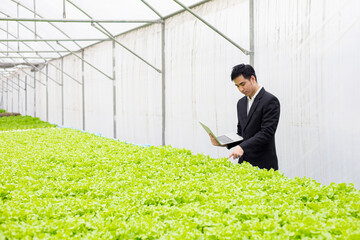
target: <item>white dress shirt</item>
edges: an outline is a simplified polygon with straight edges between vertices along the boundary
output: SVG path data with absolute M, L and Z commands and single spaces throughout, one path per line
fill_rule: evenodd
M 262 86 L 259 87 L 259 88 L 252 98 L 251 99 L 248 95 L 247 100 L 248 100 L 247 103 L 247 114 L 249 114 L 249 112 L 254 101 L 254 100 L 262 88 Z

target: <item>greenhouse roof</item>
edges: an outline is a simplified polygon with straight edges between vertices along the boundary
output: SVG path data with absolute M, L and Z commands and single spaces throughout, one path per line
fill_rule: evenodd
M 138 0 L 134 1 L 116 0 L 105 0 L 101 1 L 89 0 L 59 0 L 55 1 L 37 0 L 3 0 L 0 9 L 0 69 L 3 75 L 15 70 L 18 66 L 44 63 L 50 59 L 59 58 L 72 52 L 77 51 L 101 41 L 113 39 L 116 36 L 131 30 L 145 25 L 162 23 L 164 18 L 171 16 L 177 12 L 183 11 L 186 6 L 191 7 L 209 1 L 189 0 Z

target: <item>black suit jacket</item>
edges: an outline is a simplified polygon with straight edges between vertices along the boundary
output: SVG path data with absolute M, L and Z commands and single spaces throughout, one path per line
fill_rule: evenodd
M 237 133 L 243 137 L 243 141 L 227 145 L 228 149 L 229 149 L 235 146 L 240 145 L 244 151 L 244 155 L 239 159 L 239 163 L 246 161 L 255 166 L 262 168 L 278 170 L 278 162 L 275 145 L 275 136 L 280 114 L 280 104 L 278 99 L 273 94 L 268 93 L 263 87 L 255 98 L 248 115 L 247 114 L 247 97 L 245 96 L 238 101 L 237 106 L 238 123 L 237 128 Z

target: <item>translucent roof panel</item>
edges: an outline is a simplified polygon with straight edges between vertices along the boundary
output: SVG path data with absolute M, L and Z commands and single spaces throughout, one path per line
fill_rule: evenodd
M 0 21 L 0 49 L 2 56 L 13 56 L 12 62 L 24 61 L 20 57 L 40 56 L 34 51 L 42 51 L 41 56 L 46 57 L 58 57 L 66 54 L 70 51 L 76 51 L 90 45 L 103 39 L 109 39 L 108 34 L 115 36 L 135 28 L 150 23 L 147 21 L 159 21 L 160 17 L 148 6 L 150 6 L 154 9 L 163 17 L 167 16 L 183 9 L 179 4 L 172 0 L 135 0 L 131 1 L 127 0 L 55 0 L 51 1 L 47 0 L 2 0 L 0 7 L 0 18 L 11 18 L 11 21 L 4 20 Z M 65 22 L 29 21 L 33 18 L 51 20 L 63 20 L 67 21 L 80 20 L 105 20 L 130 21 L 134 20 L 136 22 L 108 22 L 100 23 L 101 26 L 87 22 Z M 205 1 L 185 0 L 179 1 L 186 6 L 190 6 Z M 60 51 L 51 53 L 43 53 L 46 51 Z M 16 21 L 16 17 L 25 20 L 23 21 Z M 97 26 L 102 32 L 95 28 L 93 25 Z M 84 40 L 74 42 L 70 40 Z M 15 39 L 24 40 L 20 42 Z M 50 40 L 45 42 L 39 40 Z M 60 40 L 59 43 L 54 40 Z

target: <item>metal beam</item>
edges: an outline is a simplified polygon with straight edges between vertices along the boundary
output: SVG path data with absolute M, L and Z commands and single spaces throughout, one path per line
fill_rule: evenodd
M 42 69 L 40 69 L 32 63 L 28 61 L 27 62 L 27 57 L 25 57 L 20 54 L 19 54 L 22 58 L 23 56 L 24 61 L 30 65 L 35 69 L 36 69 L 41 73 L 45 75 L 41 70 Z M 49 79 L 53 81 L 60 86 L 62 85 L 60 84 L 55 80 L 53 78 L 49 77 Z M 0 41 L 0 44 L 4 44 L 5 43 L 1 43 Z M 15 50 L 13 49 L 9 47 L 10 49 Z
M 7 78 L 16 86 L 18 87 L 17 92 L 19 88 L 20 89 L 25 90 L 25 88 L 23 88 L 17 84 L 12 80 L 12 77 Z M 16 90 L 15 88 L 14 90 Z M 13 75 L 13 77 L 14 77 L 14 76 Z
M 54 50 L 50 51 L 52 50 L 44 51 L 37 51 L 35 50 L 31 51 L 27 51 L 24 50 L 20 51 L 1 51 L 4 53 L 70 53 L 67 51 L 62 51 L 64 50 L 60 51 Z
M 27 75 L 26 77 L 25 75 L 26 81 L 21 81 L 23 80 L 19 79 L 20 81 L 21 82 L 25 84 L 25 88 L 28 84 L 27 83 Z M 27 73 L 21 69 L 18 70 L 22 70 L 22 73 L 23 71 L 26 75 Z M 35 88 L 33 86 L 29 85 L 31 88 Z M 30 74 L 28 75 L 31 77 L 32 77 Z
M 41 39 L 43 38 L 41 37 L 38 35 L 37 36 L 36 29 L 35 27 L 35 31 L 30 28 L 25 24 L 21 22 L 18 22 L 19 24 L 31 32 L 35 34 L 35 39 L 37 39 L 39 37 Z M 45 42 L 50 48 L 57 52 L 60 57 L 61 57 L 61 54 L 55 50 L 55 49 L 50 43 L 46 42 Z M 6 17 L 10 17 L 11 16 L 1 11 L 0 12 L 0 13 L 6 16 Z M 35 22 L 35 26 L 36 28 L 36 24 Z M 35 0 L 34 0 L 34 2 L 35 4 Z
M 65 49 L 70 52 L 75 56 L 83 61 L 96 70 L 111 80 L 113 80 L 112 77 L 109 76 L 105 73 L 90 63 L 82 58 L 83 57 L 78 56 L 78 55 L 71 51 L 59 42 L 56 42 Z
M 128 51 L 135 56 L 141 60 L 149 66 L 156 70 L 157 72 L 161 73 L 161 70 L 160 70 L 141 57 L 137 54 L 115 39 L 111 32 L 109 31 L 103 26 L 98 22 L 95 23 L 99 26 L 98 28 L 93 22 L 92 25 L 92 26 L 115 42 L 116 43 Z M 70 0 L 67 0 L 67 3 L 68 2 L 74 6 L 77 9 L 89 18 L 92 19 L 93 19 L 90 15 L 83 10 Z M 159 22 L 163 22 L 162 18 Z M 100 30 L 99 27 L 101 28 Z
M 152 10 L 155 14 L 161 18 L 162 22 L 164 22 L 164 18 L 163 17 L 160 13 L 155 10 L 155 8 L 154 8 L 148 3 L 144 0 L 141 0 L 148 8 Z
M 22 87 L 20 87 L 15 83 L 13 82 L 11 77 L 6 77 L 7 80 L 11 81 L 11 84 L 12 82 L 11 88 L 16 91 L 19 91 L 19 87 L 20 88 Z M 17 90 L 13 85 L 16 85 L 18 88 Z
M 67 41 L 72 41 L 76 42 L 81 41 L 108 41 L 111 39 L 0 39 L 0 42 L 55 42 L 62 41 L 60 42 Z
M 161 73 L 161 70 L 157 68 L 144 59 L 128 48 L 115 39 L 113 36 L 106 33 L 102 30 L 97 27 L 98 26 L 92 25 L 94 27 L 107 36 L 119 45 L 121 46 L 131 53 L 137 57 L 149 66 L 158 72 Z
M 31 9 L 22 4 L 15 0 L 9 0 L 11 1 L 20 5 L 20 6 L 34 14 L 34 17 L 35 19 L 37 15 L 39 18 L 43 18 L 40 14 L 36 13 L 36 7 L 35 0 L 34 1 L 34 10 Z M 58 27 L 52 23 L 50 22 L 48 22 L 48 23 L 60 32 L 69 39 L 71 39 L 70 36 L 63 31 Z M 82 49 L 82 48 L 75 40 L 74 43 L 80 48 L 78 49 Z M 36 31 L 36 22 L 34 22 L 35 26 L 35 36 L 37 36 Z
M 224 38 L 233 45 L 237 48 L 241 50 L 245 55 L 249 55 L 250 53 L 250 51 L 249 51 L 244 48 L 243 48 L 237 44 L 225 35 L 218 30 L 213 26 L 206 21 L 195 13 L 190 9 L 177 0 L 172 0 L 178 4 L 191 14 L 206 25 L 217 33 Z
M 162 20 L 113 20 L 115 19 L 105 20 L 93 19 L 89 20 L 85 19 L 56 19 L 36 18 L 0 18 L 0 21 L 5 21 L 12 22 L 10 21 L 17 22 L 52 22 L 71 23 L 161 23 Z
M 70 75 L 66 73 L 61 69 L 59 68 L 54 64 L 50 62 L 47 63 L 51 65 L 54 67 L 58 70 L 61 71 L 70 78 L 79 84 L 82 84 L 79 81 Z M 36 54 L 45 61 L 47 62 L 47 59 L 46 59 L 39 54 Z M 25 45 L 29 48 L 33 50 L 33 48 L 26 43 L 22 43 Z M 17 54 L 21 56 L 23 56 L 18 52 Z M 46 42 L 48 45 L 52 47 L 49 43 Z M 4 32 L 4 29 L 0 28 L 0 30 L 3 30 Z M 11 36 L 16 37 L 12 34 L 9 35 L 13 35 Z M 41 38 L 40 35 L 39 37 Z M 65 51 L 68 52 L 70 51 Z M 61 56 L 60 53 L 59 55 Z M 51 59 L 53 59 L 52 57 Z
M 10 59 L 8 58 L 15 59 L 22 59 L 25 57 L 13 56 L 0 56 L 1 59 Z M 37 57 L 27 56 L 24 58 L 31 59 L 53 59 L 53 57 Z

